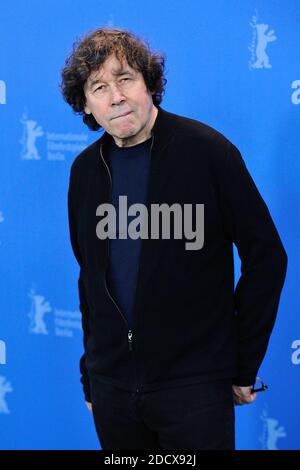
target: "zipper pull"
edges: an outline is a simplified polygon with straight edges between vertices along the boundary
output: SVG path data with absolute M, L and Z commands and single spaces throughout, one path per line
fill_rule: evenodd
M 129 351 L 132 351 L 133 349 L 133 335 L 132 330 L 129 330 L 128 333 L 128 343 Z

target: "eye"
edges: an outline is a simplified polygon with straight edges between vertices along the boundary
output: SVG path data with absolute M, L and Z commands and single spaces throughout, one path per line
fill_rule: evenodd
M 126 78 L 122 78 L 121 81 L 127 81 L 131 79 L 127 77 L 128 78 L 124 77 Z
M 95 91 L 101 90 L 100 91 L 104 88 L 104 85 L 101 85 L 94 90 Z

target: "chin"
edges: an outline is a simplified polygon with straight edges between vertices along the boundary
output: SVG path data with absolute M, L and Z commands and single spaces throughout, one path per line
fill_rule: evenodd
M 126 132 L 120 132 L 118 135 L 119 138 L 125 138 L 134 137 L 137 133 L 137 131 L 133 129 L 131 130 L 130 130 Z

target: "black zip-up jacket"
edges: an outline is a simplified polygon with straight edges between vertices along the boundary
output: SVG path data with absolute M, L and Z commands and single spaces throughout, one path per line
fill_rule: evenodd
M 274 324 L 287 268 L 287 256 L 268 209 L 247 169 L 238 149 L 218 131 L 198 121 L 167 112 L 158 105 L 158 114 L 153 127 L 147 199 L 150 226 L 150 204 L 204 204 L 204 246 L 198 250 L 185 250 L 186 239 L 142 239 L 141 251 L 133 314 L 134 322 L 132 330 L 107 288 L 106 279 L 109 251 L 109 239 L 101 240 L 96 236 L 96 226 L 100 219 L 95 212 L 101 203 L 110 203 L 112 181 L 106 160 L 106 144 L 112 137 L 106 132 L 76 158 L 71 167 L 68 201 L 70 234 L 72 247 L 80 268 L 78 284 L 83 331 L 84 353 L 80 361 L 81 378 L 86 400 L 90 401 L 90 381 L 93 377 L 126 390 L 144 391 L 227 378 L 237 385 L 251 385 L 263 360 Z M 233 242 L 237 247 L 241 262 L 241 276 L 234 290 Z

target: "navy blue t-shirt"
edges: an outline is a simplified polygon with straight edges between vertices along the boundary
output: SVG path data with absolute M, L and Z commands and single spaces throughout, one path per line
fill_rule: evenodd
M 133 304 L 135 293 L 137 278 L 141 245 L 141 237 L 134 240 L 130 238 L 127 231 L 127 238 L 119 239 L 119 196 L 127 196 L 127 209 L 132 203 L 146 203 L 147 184 L 150 158 L 150 151 L 152 136 L 147 140 L 134 146 L 121 148 L 117 146 L 113 139 L 109 147 L 107 161 L 112 177 L 112 197 L 111 202 L 114 206 L 116 210 L 116 239 L 109 239 L 109 261 L 107 275 L 107 285 L 111 294 L 121 311 L 127 319 L 130 327 L 133 327 Z M 128 224 L 140 214 L 134 216 L 127 216 Z

